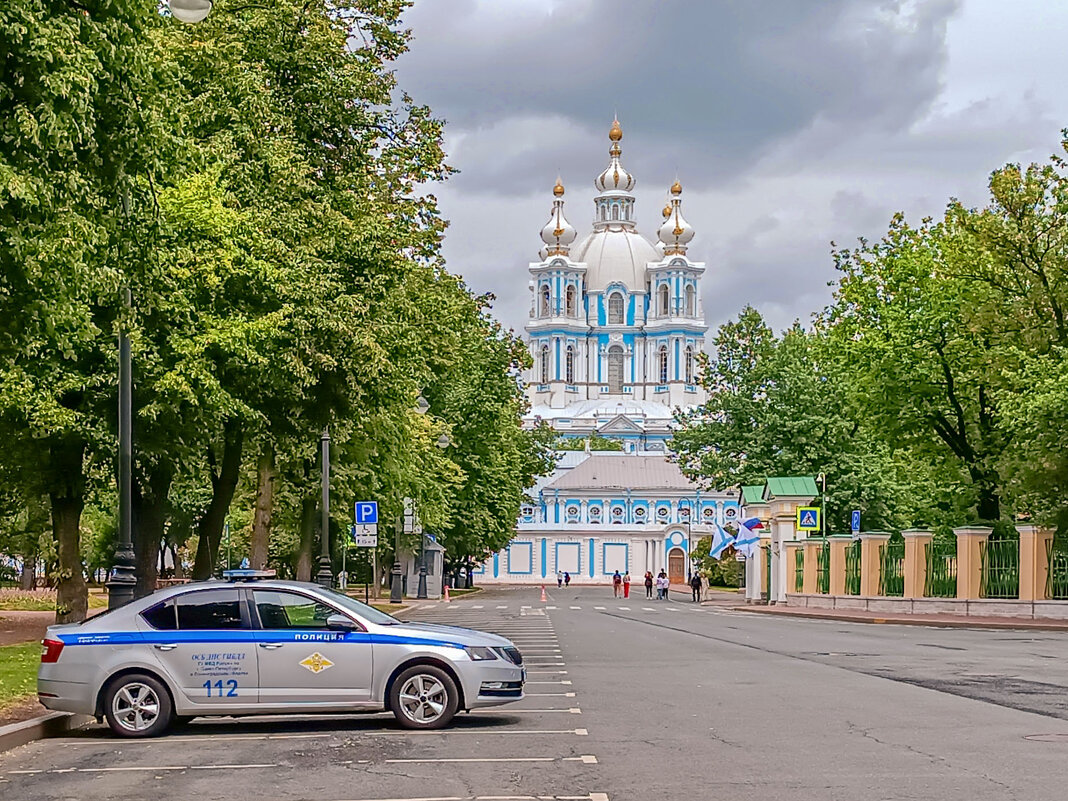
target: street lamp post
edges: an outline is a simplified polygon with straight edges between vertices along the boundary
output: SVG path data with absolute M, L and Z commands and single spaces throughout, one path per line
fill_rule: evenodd
M 106 584 L 108 591 L 108 609 L 116 609 L 133 600 L 136 586 L 135 561 L 132 540 L 132 364 L 129 338 L 126 328 L 128 320 L 123 320 L 119 332 L 118 432 L 119 436 L 118 472 L 119 518 L 118 540 L 109 579 Z M 131 295 L 129 289 L 124 289 L 124 305 L 127 314 L 131 306 Z
M 329 451 L 330 443 L 329 429 L 327 425 L 324 429 L 321 439 L 322 463 L 322 519 L 320 567 L 317 576 L 317 583 L 325 588 L 332 587 L 333 578 L 330 553 L 329 532 L 329 481 L 330 459 Z
M 428 572 L 426 562 L 426 538 L 421 525 L 413 512 L 413 529 L 419 533 L 421 546 L 420 563 L 420 568 L 417 592 L 417 599 L 427 599 L 427 576 Z M 452 443 L 448 435 L 443 433 L 439 437 L 435 444 L 439 449 L 443 450 L 449 447 Z

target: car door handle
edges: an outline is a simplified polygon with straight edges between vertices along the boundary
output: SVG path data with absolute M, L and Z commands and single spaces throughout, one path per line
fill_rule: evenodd
M 258 643 L 259 647 L 270 650 L 274 650 L 282 647 L 282 643 L 275 643 L 261 642 Z
M 175 649 L 179 646 L 176 644 L 155 644 L 154 646 L 157 650 L 164 651 L 170 651 Z

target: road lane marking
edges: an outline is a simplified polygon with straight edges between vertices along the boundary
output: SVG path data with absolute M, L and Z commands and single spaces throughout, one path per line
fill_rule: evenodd
M 495 607 L 497 610 L 501 610 L 508 609 L 508 605 L 499 605 Z
M 401 737 L 436 737 L 458 735 L 458 734 L 483 736 L 494 735 L 550 735 L 554 736 L 572 734 L 578 736 L 588 736 L 588 729 L 580 728 L 565 730 L 527 730 L 497 729 L 490 731 L 472 728 L 473 729 L 454 729 L 435 731 L 403 731 L 387 730 L 367 732 L 360 732 L 378 736 Z
M 569 609 L 574 610 L 581 610 L 582 607 L 580 606 L 570 606 Z
M 596 606 L 595 605 L 594 610 L 599 611 L 605 611 L 606 607 L 600 606 Z
M 562 693 L 525 693 L 525 697 L 576 697 L 576 692 L 564 692 Z
M 617 608 L 621 611 L 630 611 L 630 607 L 625 607 L 621 606 Z
M 536 714 L 559 713 L 581 714 L 581 708 L 562 708 L 540 709 L 533 709 L 509 707 L 507 710 L 487 709 L 479 710 L 479 714 Z
M 479 610 L 484 609 L 484 605 L 472 605 L 470 608 L 474 610 Z
M 591 755 L 583 755 L 575 757 L 511 757 L 489 758 L 411 758 L 382 760 L 384 764 L 442 763 L 548 763 L 560 761 L 577 762 L 584 764 L 598 764 L 596 757 Z

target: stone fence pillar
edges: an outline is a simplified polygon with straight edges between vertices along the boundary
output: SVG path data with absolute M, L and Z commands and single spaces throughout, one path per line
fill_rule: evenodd
M 878 596 L 880 581 L 880 547 L 886 544 L 890 538 L 890 534 L 883 532 L 868 532 L 860 534 L 861 544 L 861 573 L 860 596 Z
M 992 531 L 991 527 L 964 527 L 953 529 L 957 539 L 957 599 L 979 599 L 981 594 L 981 543 L 987 542 Z
M 845 572 L 846 550 L 852 543 L 851 537 L 831 536 L 830 541 L 829 590 L 831 595 L 840 596 L 845 594 Z
M 924 598 L 927 565 L 926 554 L 926 548 L 933 540 L 933 535 L 931 531 L 923 529 L 909 529 L 902 531 L 905 545 L 903 569 L 904 577 L 904 589 L 903 598 Z
M 1045 600 L 1049 566 L 1047 550 L 1054 534 L 1053 530 L 1034 526 L 1016 526 L 1020 536 L 1019 587 L 1019 599 L 1023 601 Z

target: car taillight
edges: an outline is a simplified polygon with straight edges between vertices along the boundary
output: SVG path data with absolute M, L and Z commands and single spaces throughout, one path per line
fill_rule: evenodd
M 47 638 L 42 641 L 41 663 L 54 663 L 58 662 L 61 653 L 64 647 L 64 642 Z

